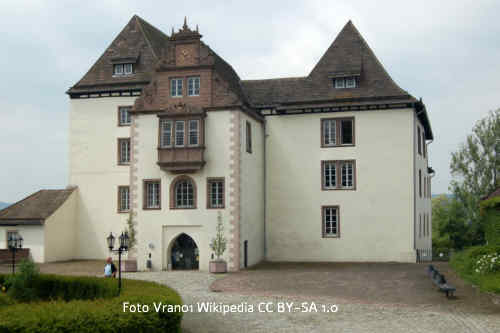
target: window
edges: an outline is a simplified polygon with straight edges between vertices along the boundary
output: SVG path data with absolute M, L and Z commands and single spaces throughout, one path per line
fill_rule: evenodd
M 182 97 L 183 79 L 181 78 L 173 78 L 175 79 L 171 79 L 171 97 Z
M 184 146 L 184 136 L 185 122 L 183 121 L 176 121 L 175 124 L 175 146 L 180 147 L 180 146 Z
M 422 130 L 422 137 L 423 153 L 423 157 L 426 158 L 427 156 L 427 150 L 425 138 L 425 130 Z
M 160 184 L 160 180 L 144 180 L 144 198 L 143 209 L 161 209 L 161 197 L 160 192 L 161 188 Z
M 323 121 L 323 142 L 325 146 L 335 146 L 336 144 L 336 120 L 331 119 L 327 119 Z
M 334 161 L 325 161 L 323 164 L 323 185 L 325 189 L 334 189 L 337 187 L 336 176 L 336 164 L 338 164 Z
M 200 92 L 200 77 L 198 76 L 196 77 L 189 77 L 188 80 L 188 96 L 199 96 Z
M 160 147 L 171 147 L 172 145 L 172 121 L 164 119 L 160 119 Z
M 131 117 L 130 112 L 132 108 L 133 107 L 127 106 L 122 106 L 118 108 L 118 122 L 119 126 L 129 126 L 131 123 Z
M 224 208 L 225 204 L 224 203 L 224 178 L 207 178 L 207 208 Z
M 130 209 L 130 201 L 129 186 L 119 186 L 118 189 L 118 211 L 119 213 L 124 212 L 128 212 Z
M 182 177 L 182 178 L 174 182 L 173 205 L 174 206 L 170 208 L 181 209 L 188 209 L 195 208 L 195 187 L 193 182 L 190 178 L 186 177 Z
M 322 209 L 322 234 L 324 238 L 329 237 L 339 237 L 340 234 L 339 229 L 339 206 L 323 206 Z
M 421 238 L 422 234 L 422 227 L 421 214 L 419 214 L 419 238 Z
M 188 145 L 191 146 L 197 146 L 199 143 L 199 120 L 189 120 L 189 128 Z
M 419 172 L 419 197 L 422 198 L 422 173 L 420 169 Z
M 341 145 L 352 145 L 353 143 L 353 120 L 351 119 L 347 119 L 345 120 L 341 120 Z
M 128 138 L 121 138 L 119 139 L 118 140 L 118 164 L 129 164 L 130 162 L 130 139 Z
M 355 160 L 338 160 L 336 161 L 322 161 L 322 190 L 355 190 L 356 186 L 355 167 Z
M 19 238 L 20 236 L 18 231 L 16 230 L 7 230 L 6 235 L 6 248 L 8 248 L 8 240 L 12 238 Z
M 246 152 L 251 153 L 252 153 L 252 138 L 251 127 L 251 123 L 247 121 L 246 122 Z
M 420 155 L 422 154 L 421 145 L 421 132 L 420 127 L 417 126 L 417 136 L 418 154 Z
M 131 63 L 128 63 L 124 64 L 114 64 L 113 67 L 113 75 L 128 75 L 133 74 L 133 64 Z
M 333 81 L 334 86 L 336 89 L 351 88 L 355 88 L 356 86 L 356 78 L 354 77 L 346 77 L 342 78 L 334 78 Z
M 330 147 L 347 146 L 351 146 L 355 144 L 354 129 L 354 118 L 331 118 L 327 119 L 321 119 L 321 141 L 322 147 Z

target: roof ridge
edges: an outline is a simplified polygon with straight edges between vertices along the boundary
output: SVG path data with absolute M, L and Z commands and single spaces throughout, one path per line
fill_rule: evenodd
M 296 77 L 284 77 L 265 79 L 254 79 L 240 80 L 243 82 L 247 82 L 254 81 L 252 82 L 260 81 L 283 80 L 295 80 L 306 79 L 309 77 L 305 76 L 298 76 Z

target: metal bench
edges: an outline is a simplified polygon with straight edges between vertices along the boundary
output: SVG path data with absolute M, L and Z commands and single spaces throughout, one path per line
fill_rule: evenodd
M 440 291 L 445 293 L 447 298 L 452 297 L 453 297 L 454 293 L 457 289 L 455 287 L 447 283 L 447 282 L 443 274 L 440 274 L 438 270 L 436 269 L 431 265 L 429 265 L 427 269 L 427 272 L 431 278 L 432 282 L 438 287 Z

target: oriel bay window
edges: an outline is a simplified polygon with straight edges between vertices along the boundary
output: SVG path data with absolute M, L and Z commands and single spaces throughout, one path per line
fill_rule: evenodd
M 197 146 L 199 143 L 199 120 L 189 120 L 188 122 L 189 126 L 188 145 L 191 146 Z
M 184 146 L 185 138 L 185 121 L 175 121 L 175 146 L 178 147 L 182 147 Z
M 334 237 L 340 237 L 339 213 L 339 206 L 322 206 L 322 234 L 323 238 Z
M 321 119 L 321 146 L 325 147 L 354 146 L 355 142 L 354 129 L 354 117 L 348 118 L 333 118 Z
M 172 145 L 172 121 L 170 120 L 164 119 L 160 119 L 160 147 L 171 147 Z
M 322 161 L 322 190 L 355 190 L 356 186 L 355 160 L 336 160 L 332 161 Z

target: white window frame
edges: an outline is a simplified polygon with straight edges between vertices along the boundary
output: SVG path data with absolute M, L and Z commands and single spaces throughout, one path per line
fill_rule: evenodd
M 160 147 L 165 148 L 173 147 L 172 146 L 172 137 L 173 121 L 171 120 L 164 119 L 160 119 Z M 170 129 L 165 128 L 168 124 L 170 128 Z M 164 141 L 168 140 L 168 142 Z
M 224 199 L 225 193 L 224 184 L 225 182 L 223 178 L 213 178 L 208 180 L 208 203 L 207 208 L 213 209 L 217 209 L 224 208 L 225 204 L 225 197 Z
M 122 64 L 114 64 L 113 67 L 113 75 L 117 75 L 120 76 L 124 74 L 124 65 Z M 122 69 L 120 70 L 117 69 Z
M 174 189 L 174 207 L 178 209 L 186 209 L 195 208 L 195 189 L 194 185 L 192 181 L 188 179 L 183 179 L 176 182 Z M 179 204 L 178 199 L 182 202 Z M 190 196 L 191 193 L 191 198 Z
M 185 121 L 181 120 L 183 121 L 175 121 L 175 127 L 174 146 L 177 147 L 184 147 L 185 145 Z M 178 144 L 178 138 L 182 138 L 182 144 Z M 179 124 L 182 124 L 182 130 L 179 129 L 177 125 Z
M 145 197 L 146 201 L 145 208 L 150 209 L 159 209 L 161 206 L 161 197 L 160 193 L 161 189 L 161 183 L 158 181 L 147 181 L 145 185 L 146 195 Z
M 133 64 L 131 63 L 125 63 L 127 64 L 123 64 L 123 71 L 124 75 L 128 75 L 133 74 Z
M 133 107 L 125 106 L 120 106 L 119 109 L 119 125 L 122 126 L 127 126 L 131 125 L 131 116 L 130 111 L 132 108 Z
M 337 140 L 336 134 L 337 136 L 337 120 L 335 119 L 324 119 L 323 122 L 323 138 L 322 138 L 324 147 L 325 146 L 335 146 L 337 145 L 336 138 Z M 328 143 L 326 139 L 328 133 Z
M 119 198 L 118 205 L 118 212 L 122 213 L 123 212 L 128 212 L 130 209 L 130 190 L 129 186 L 119 186 L 118 193 Z
M 322 230 L 323 238 L 338 238 L 340 235 L 339 214 L 339 210 L 340 210 L 339 206 L 323 206 L 322 209 Z M 334 214 L 331 212 L 334 211 Z M 330 224 L 330 226 L 327 225 Z
M 170 81 L 170 93 L 171 97 L 176 97 L 174 98 L 182 97 L 183 95 L 183 78 L 171 78 Z
M 191 119 L 193 120 L 188 120 L 188 146 L 190 147 L 194 147 L 199 146 L 200 140 L 200 121 L 197 119 Z M 196 140 L 197 141 L 196 143 L 192 143 L 191 140 L 192 138 L 192 134 L 195 134 Z M 194 129 L 190 128 L 192 123 L 196 123 L 196 128 Z
M 323 164 L 323 173 L 322 177 L 323 187 L 326 189 L 336 189 L 337 187 L 337 162 L 335 161 L 324 161 Z M 330 184 L 331 185 L 327 185 L 327 180 L 329 180 Z M 328 177 L 327 174 L 327 170 L 328 172 Z
M 119 145 L 118 143 L 119 149 L 119 164 L 129 164 L 130 162 L 130 150 L 131 152 L 130 145 L 130 138 L 119 138 Z
M 188 96 L 199 96 L 200 94 L 200 76 L 191 76 L 193 77 L 188 77 Z
M 341 89 L 345 88 L 345 78 L 336 78 L 334 79 L 335 81 L 335 88 L 337 89 Z
M 356 78 L 354 77 L 346 77 L 345 80 L 345 88 L 355 88 L 356 86 Z
M 343 161 L 340 163 L 341 173 L 341 182 L 340 187 L 344 189 L 350 189 L 354 188 L 355 184 L 355 169 L 354 162 L 352 161 Z M 344 180 L 345 178 L 345 183 L 348 185 L 344 185 Z M 350 172 L 350 179 L 349 178 L 349 170 Z M 345 170 L 343 169 L 346 168 Z

